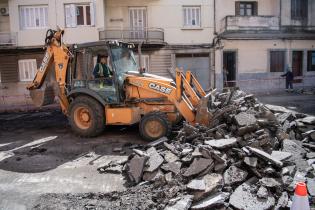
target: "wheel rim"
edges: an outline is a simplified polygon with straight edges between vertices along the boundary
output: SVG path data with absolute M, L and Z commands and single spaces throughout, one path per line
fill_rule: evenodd
M 87 129 L 91 127 L 91 122 L 92 124 L 91 118 L 91 114 L 88 108 L 84 107 L 79 107 L 75 109 L 74 114 L 74 120 L 77 126 L 81 129 Z
M 144 129 L 148 136 L 152 137 L 153 138 L 157 138 L 162 136 L 165 132 L 165 128 L 160 121 L 156 120 L 151 120 L 149 121 L 145 124 Z

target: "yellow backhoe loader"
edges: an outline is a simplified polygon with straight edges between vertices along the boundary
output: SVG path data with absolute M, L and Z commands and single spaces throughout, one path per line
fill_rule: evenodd
M 115 41 L 107 42 L 102 41 L 75 45 L 68 47 L 62 42 L 64 30 L 47 30 L 45 42 L 46 52 L 43 60 L 32 83 L 27 87 L 35 105 L 42 106 L 55 102 L 53 97 L 57 96 L 63 112 L 67 115 L 71 126 L 75 133 L 84 137 L 91 137 L 99 135 L 104 129 L 106 125 L 130 125 L 139 123 L 139 133 L 145 139 L 151 141 L 170 134 L 171 126 L 183 118 L 190 123 L 207 125 L 211 122 L 212 114 L 208 112 L 207 104 L 210 93 L 207 95 L 197 80 L 188 70 L 185 74 L 177 69 L 174 80 L 147 73 L 138 67 L 133 53 L 132 44 Z M 92 73 L 99 54 L 107 58 L 109 68 L 112 73 L 112 77 L 102 78 L 95 78 Z M 52 83 L 45 82 L 48 73 L 54 70 L 56 81 Z

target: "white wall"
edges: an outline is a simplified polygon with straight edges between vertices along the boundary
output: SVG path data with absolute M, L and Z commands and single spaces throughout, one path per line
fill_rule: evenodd
M 106 0 L 106 27 L 129 27 L 129 19 L 128 8 L 132 6 L 144 6 L 147 8 L 148 18 L 148 27 L 163 28 L 165 32 L 165 41 L 170 44 L 199 44 L 212 42 L 213 34 L 213 0 L 193 0 L 195 1 L 187 0 L 134 0 L 130 1 L 126 0 Z M 182 6 L 201 6 L 201 29 L 183 29 L 183 13 Z M 117 20 L 113 21 L 113 18 Z M 123 21 L 117 21 L 118 19 Z
M 88 3 L 92 0 L 58 0 L 54 1 L 42 0 L 41 1 L 35 0 L 9 0 L 10 20 L 11 32 L 18 32 L 18 46 L 40 46 L 44 44 L 45 34 L 48 28 L 55 29 L 59 26 L 65 29 L 65 42 L 70 44 L 75 43 L 79 43 L 93 41 L 98 41 L 98 28 L 104 28 L 104 0 L 95 0 L 96 6 L 96 16 L 95 26 L 91 26 L 72 28 L 65 28 L 65 22 L 64 3 Z M 19 5 L 48 5 L 48 25 L 47 29 L 31 29 L 23 30 L 20 29 L 19 18 Z
M 224 17 L 229 16 L 235 16 L 235 2 L 238 0 L 216 0 L 216 23 L 217 31 L 220 29 L 221 25 L 221 21 Z M 254 0 L 258 2 L 258 16 L 280 16 L 280 5 L 279 0 Z M 247 1 L 249 0 L 244 0 Z

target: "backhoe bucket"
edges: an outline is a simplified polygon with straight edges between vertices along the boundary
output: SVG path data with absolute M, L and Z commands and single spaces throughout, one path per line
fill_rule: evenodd
M 54 94 L 54 90 L 52 86 L 48 86 L 42 89 L 38 89 L 30 90 L 30 95 L 32 99 L 33 103 L 36 107 L 39 107 L 47 105 L 52 104 L 54 103 L 54 99 L 55 95 Z

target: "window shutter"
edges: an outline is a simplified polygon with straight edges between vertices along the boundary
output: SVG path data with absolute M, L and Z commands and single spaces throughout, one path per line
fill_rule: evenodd
M 253 2 L 253 15 L 256 16 L 258 15 L 258 2 L 256 1 L 257 2 Z
M 70 23 L 70 27 L 76 27 L 77 25 L 77 17 L 76 8 L 75 4 L 70 4 L 70 15 L 71 13 L 70 18 L 71 16 Z
M 90 14 L 91 22 L 91 26 L 95 26 L 95 15 L 96 17 L 95 10 L 95 5 L 94 1 L 90 3 Z
M 236 2 L 235 3 L 235 15 L 240 15 L 240 2 L 238 1 Z
M 71 22 L 71 9 L 70 5 L 65 5 L 65 19 L 66 27 L 72 27 Z

